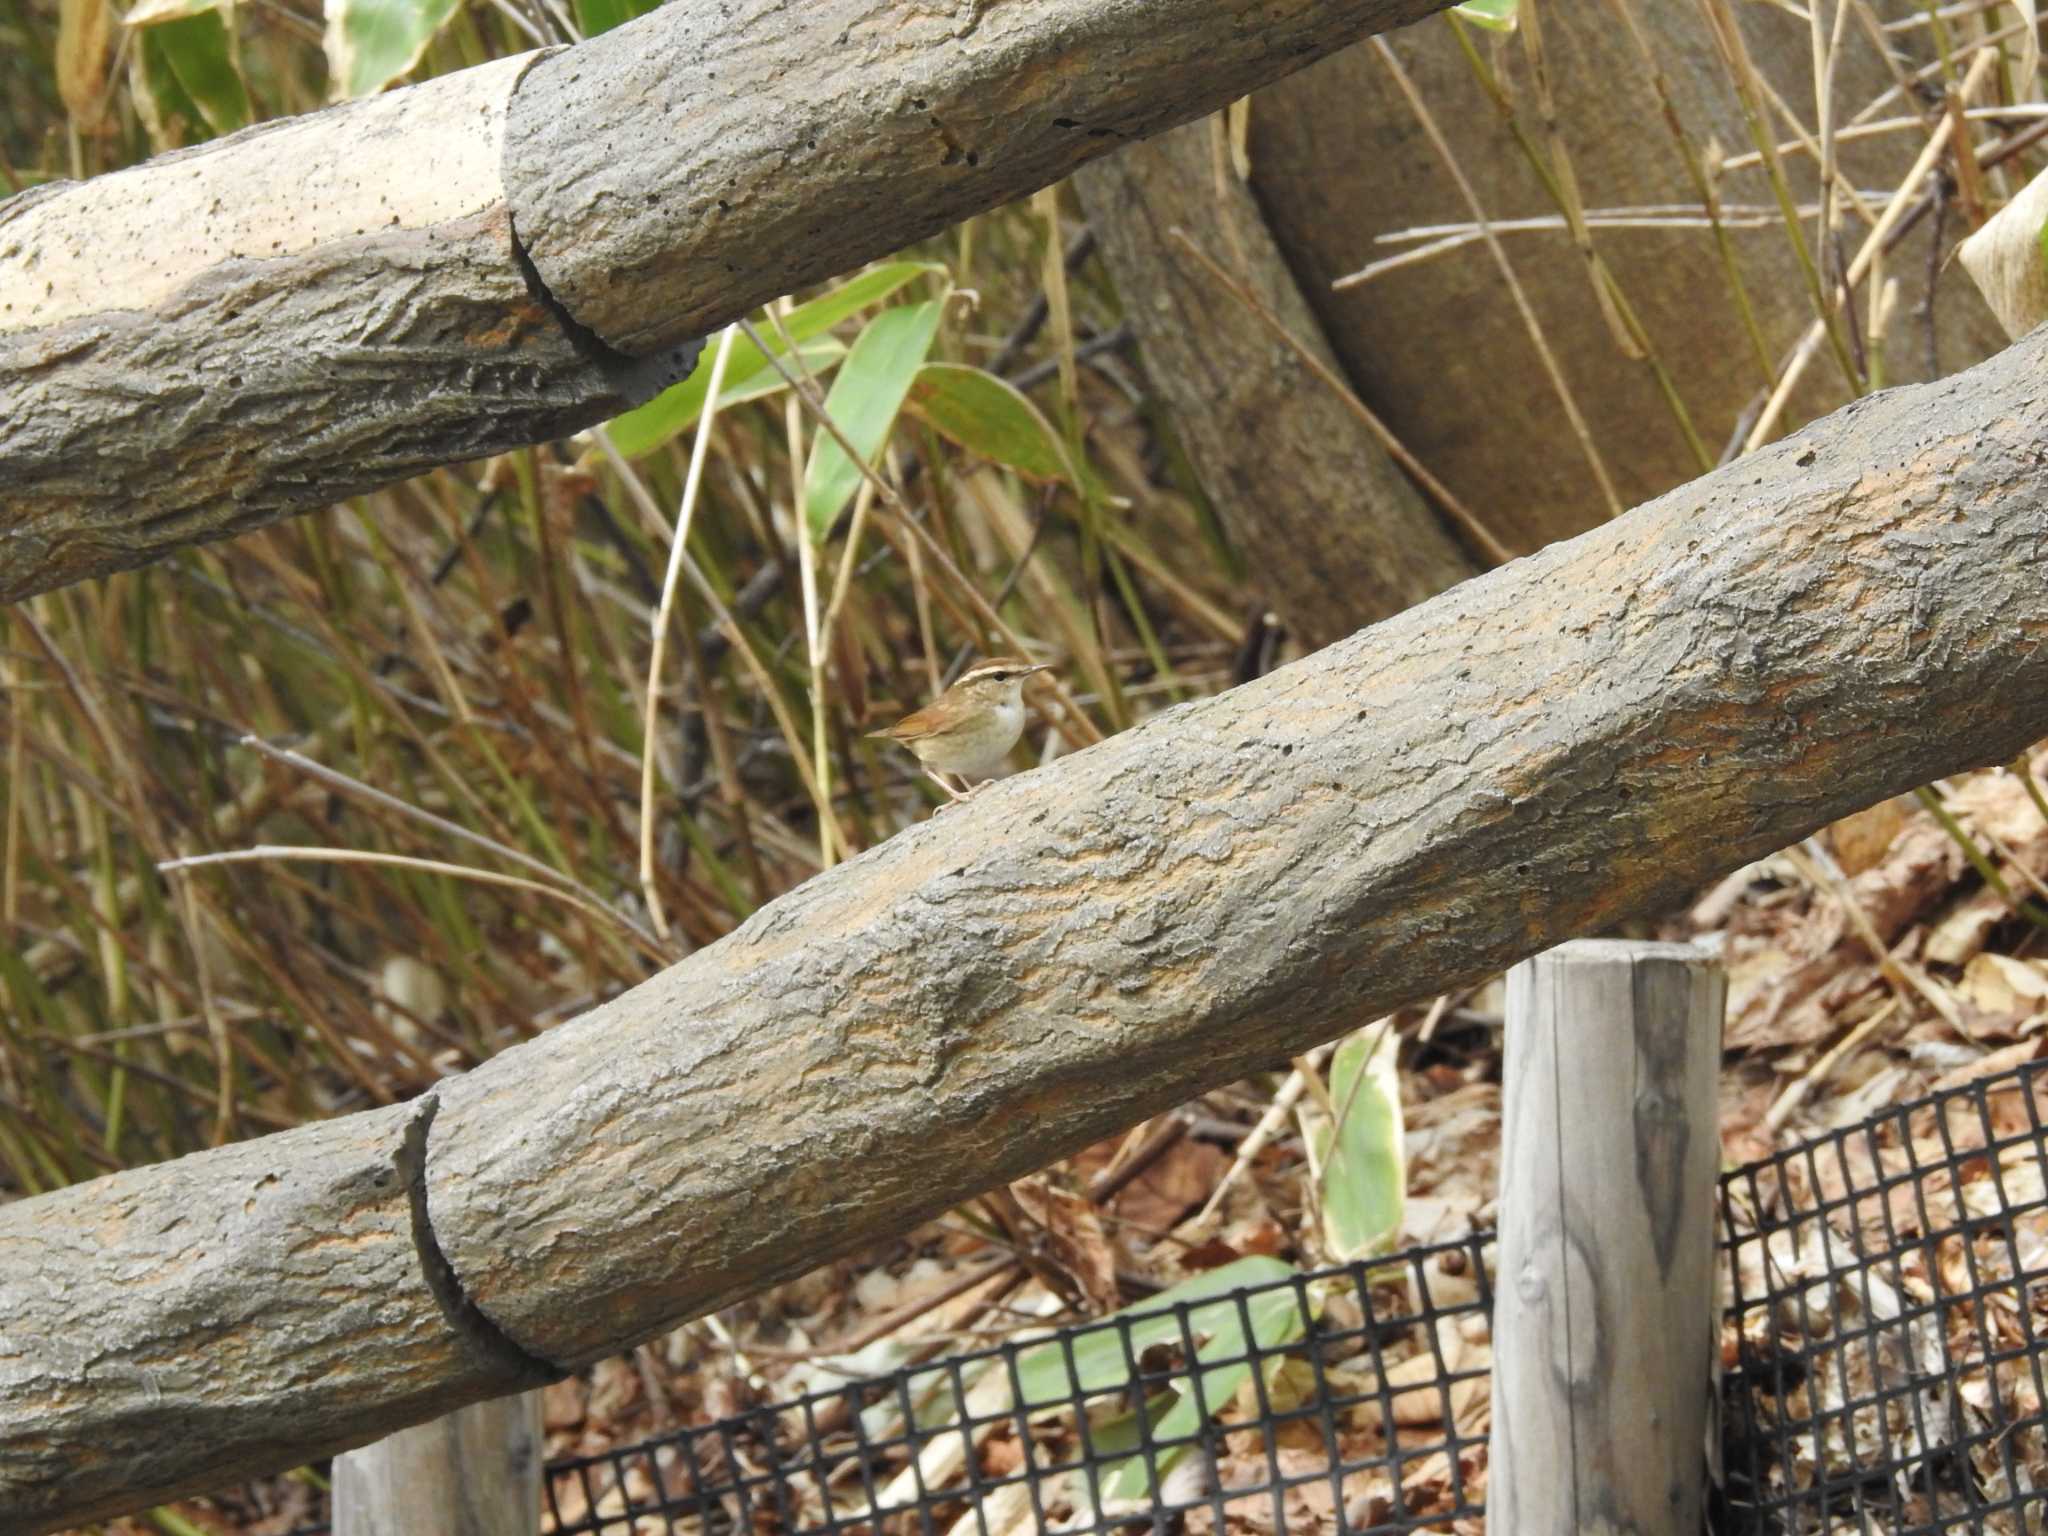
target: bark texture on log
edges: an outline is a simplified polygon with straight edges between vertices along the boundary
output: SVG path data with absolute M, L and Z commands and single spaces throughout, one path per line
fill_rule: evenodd
M 1167 404 L 1203 488 L 1251 561 L 1257 590 L 1311 650 L 1437 594 L 1476 569 L 1359 417 L 1286 341 L 1224 288 L 1172 235 L 1180 228 L 1251 289 L 1279 322 L 1341 380 L 1344 372 L 1235 170 L 1212 176 L 1212 124 L 1203 121 L 1178 129 L 1085 166 L 1074 181 L 1143 350 L 1148 378 Z
M 45 188 L 0 205 L 0 601 L 147 561 L 185 544 L 222 537 L 433 467 L 568 433 L 634 404 L 686 372 L 695 348 L 638 363 L 570 334 L 523 270 L 499 176 L 505 108 L 531 55 L 243 133 L 85 183 Z
M 512 105 L 507 177 L 521 235 L 544 282 L 577 321 L 620 349 L 635 353 L 696 335 L 818 276 L 928 236 L 965 217 L 1056 181 L 1093 156 L 1206 113 L 1354 39 L 1423 18 L 1450 0 L 960 0 L 930 5 L 858 0 L 791 7 L 782 0 L 744 0 L 719 6 L 671 5 L 538 65 Z
M 467 1311 L 449 1277 L 422 1262 L 423 1157 L 432 1103 L 376 1109 L 75 1186 L 58 1197 L 0 1207 L 0 1531 L 38 1533 L 133 1510 L 174 1494 L 228 1486 L 257 1465 L 280 1470 L 473 1401 L 551 1379 Z
M 1450 0 L 1017 0 L 829 0 L 712 5 L 682 0 L 573 49 L 523 56 L 235 136 L 83 184 L 47 187 L 0 205 L 0 602 L 161 556 L 440 465 L 570 433 L 640 402 L 688 370 L 697 338 L 760 304 L 1049 183 L 1121 142 L 1190 119 L 1366 34 L 1429 14 Z
M 1707 879 L 1928 778 L 2002 760 L 2048 732 L 2048 329 L 1962 377 L 1880 395 L 1602 528 L 1491 572 L 1290 667 L 988 790 L 771 903 L 729 937 L 612 1002 L 434 1091 L 423 1221 L 475 1321 L 511 1358 L 567 1369 L 862 1246 L 1207 1088 L 1567 938 L 1661 909 Z M 253 1416 L 192 1427 L 135 1411 L 143 1386 L 123 1395 L 78 1390 L 0 1416 L 0 1524 L 27 1531 L 292 1462 L 310 1447 Z M 389 1432 L 396 1414 L 361 1391 L 380 1372 L 417 1418 L 505 1387 L 449 1340 L 421 1349 L 426 1306 L 394 1281 L 393 1313 L 358 1317 L 358 1358 L 329 1377 L 305 1371 L 301 1336 L 254 1326 L 234 1337 L 235 1390 L 343 1446 Z M 117 1306 L 126 1273 L 151 1273 L 153 1230 L 133 1229 L 119 1265 L 81 1251 L 4 1310 L 10 1379 L 60 1381 L 148 1340 L 159 1380 L 214 1348 L 218 1308 L 145 1286 Z M 296 1188 L 323 1127 L 112 1180 L 186 1218 L 225 1221 L 246 1191 L 211 1175 L 266 1157 Z M 84 1233 L 111 1197 L 102 1182 L 0 1208 L 0 1243 L 26 1260 L 51 1234 Z M 284 1254 L 352 1249 L 318 1203 L 262 1235 Z M 271 1309 L 313 1309 L 330 1282 L 273 1265 Z

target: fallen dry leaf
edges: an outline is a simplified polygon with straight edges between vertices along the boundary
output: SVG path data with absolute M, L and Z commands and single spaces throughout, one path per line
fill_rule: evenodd
M 1095 1315 L 1106 1316 L 1122 1304 L 1117 1280 L 1115 1255 L 1105 1233 L 1100 1211 L 1084 1194 L 1064 1187 L 1041 1175 L 1014 1182 L 1009 1190 L 1035 1229 L 1016 1235 L 1040 1257 L 1057 1267 L 1072 1283 Z
M 1852 877 L 1879 864 L 1898 835 L 1916 812 L 1916 804 L 1911 796 L 1896 796 L 1840 820 L 1825 829 L 1824 838 L 1844 873 Z

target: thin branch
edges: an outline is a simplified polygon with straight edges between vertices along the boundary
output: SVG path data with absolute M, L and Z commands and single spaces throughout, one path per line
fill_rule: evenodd
M 737 327 L 728 326 L 721 332 L 707 384 L 707 390 L 686 475 L 659 604 L 654 620 L 644 708 L 641 765 L 639 876 L 655 932 L 665 940 L 670 933 L 655 877 L 654 848 L 654 814 L 655 744 L 659 727 L 659 687 L 680 572 L 688 559 L 687 544 L 700 491 L 702 474 L 717 417 L 720 394 Z M 607 453 L 614 453 L 603 427 L 595 431 Z
M 643 932 L 606 906 L 559 885 L 420 857 L 368 850 L 336 849 L 264 844 L 245 849 L 190 855 L 159 861 L 155 867 L 163 874 L 215 865 L 250 862 L 311 862 L 386 865 L 528 891 L 567 903 L 624 928 L 657 964 L 667 964 L 674 958 L 663 946 L 649 941 Z

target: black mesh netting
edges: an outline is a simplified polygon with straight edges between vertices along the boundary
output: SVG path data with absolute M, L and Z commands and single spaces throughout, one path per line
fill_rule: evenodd
M 1724 1176 L 1722 1183 L 1727 1287 L 1722 1356 L 1733 1367 L 1723 1381 L 1725 1530 L 1745 1532 L 2031 1532 L 2048 1528 L 2048 1443 L 2044 1443 L 2042 1334 L 2048 1315 L 2048 1191 L 2044 1191 L 2042 1120 L 2048 1063 L 1990 1077 L 1881 1114 Z
M 556 1536 L 721 1536 L 724 1532 L 1002 1536 L 1011 1532 L 1483 1532 L 1492 1238 L 1478 1236 L 1345 1269 L 1295 1275 L 908 1369 L 549 1468 L 543 1513 Z M 1721 1533 L 2018 1533 L 2048 1529 L 2048 1454 L 2039 1332 L 2048 1325 L 2048 1197 L 2043 1177 L 2044 1062 L 1934 1095 L 1724 1176 L 1721 1438 L 1713 1527 Z

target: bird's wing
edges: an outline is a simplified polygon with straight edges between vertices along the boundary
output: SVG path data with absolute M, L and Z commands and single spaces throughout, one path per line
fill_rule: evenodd
M 907 716 L 885 729 L 868 733 L 872 737 L 884 738 L 901 742 L 913 740 L 933 734 L 941 727 L 942 721 L 936 718 L 933 707 L 928 706 Z

